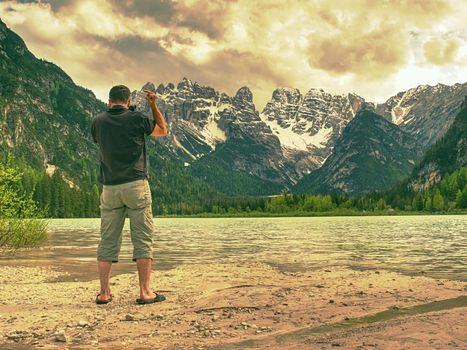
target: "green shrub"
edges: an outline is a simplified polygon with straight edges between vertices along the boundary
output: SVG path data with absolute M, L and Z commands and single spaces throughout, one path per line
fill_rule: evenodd
M 33 200 L 31 194 L 27 195 L 22 187 L 21 180 L 22 173 L 16 168 L 2 164 L 0 164 L 0 248 L 12 250 L 24 247 L 31 247 L 36 246 L 44 242 L 47 238 L 47 222 L 41 218 L 42 214 Z
M 40 219 L 28 219 L 2 218 L 0 221 L 0 247 L 12 250 L 24 247 L 32 247 L 37 246 L 44 242 L 47 238 L 47 221 Z

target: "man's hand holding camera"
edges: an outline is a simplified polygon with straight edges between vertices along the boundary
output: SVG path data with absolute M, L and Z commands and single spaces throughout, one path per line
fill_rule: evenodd
M 157 94 L 155 92 L 148 90 L 143 90 L 146 94 L 146 99 L 150 105 L 155 105 L 156 103 L 157 98 Z
M 168 131 L 167 128 L 166 123 L 156 103 L 157 98 L 157 94 L 155 92 L 148 90 L 143 90 L 146 94 L 146 99 L 152 111 L 155 122 L 156 125 L 152 134 L 150 135 L 155 136 L 163 136 L 167 135 Z

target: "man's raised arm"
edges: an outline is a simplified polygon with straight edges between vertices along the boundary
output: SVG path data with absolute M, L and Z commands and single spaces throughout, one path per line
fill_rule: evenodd
M 143 90 L 146 94 L 146 98 L 148 102 L 152 112 L 155 122 L 156 125 L 153 131 L 150 135 L 153 136 L 163 136 L 167 135 L 168 131 L 166 123 L 156 103 L 156 99 L 157 97 L 155 92 L 148 90 Z

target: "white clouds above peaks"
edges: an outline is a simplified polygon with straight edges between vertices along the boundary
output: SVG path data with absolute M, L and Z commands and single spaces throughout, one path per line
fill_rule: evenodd
M 252 89 L 258 109 L 262 108 L 277 86 L 297 87 L 304 92 L 312 87 L 321 88 L 333 93 L 355 92 L 370 100 L 382 100 L 399 91 L 421 84 L 466 82 L 467 34 L 464 24 L 467 12 L 464 0 L 393 0 L 389 1 L 357 0 L 300 1 L 258 0 L 205 1 L 201 0 L 74 0 L 26 1 L 1 1 L 0 12 L 2 20 L 22 37 L 30 49 L 36 56 L 52 61 L 62 67 L 76 82 L 93 90 L 104 101 L 112 84 L 125 83 L 135 90 L 148 81 L 156 83 L 178 82 L 183 76 L 231 94 L 245 84 Z

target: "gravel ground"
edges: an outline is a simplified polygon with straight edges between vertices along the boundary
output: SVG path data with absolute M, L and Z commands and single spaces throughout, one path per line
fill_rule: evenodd
M 68 281 L 65 273 L 52 268 L 0 266 L 0 349 L 266 349 L 463 349 L 467 347 L 467 286 L 465 282 L 430 278 L 423 276 L 409 276 L 382 270 L 357 271 L 343 267 L 295 272 L 288 272 L 260 263 L 184 265 L 167 271 L 155 271 L 153 277 L 154 290 L 168 297 L 165 302 L 142 306 L 134 303 L 138 295 L 136 273 L 119 275 L 112 278 L 113 301 L 106 305 L 95 305 L 94 300 L 98 292 L 99 281 Z

